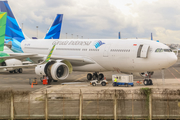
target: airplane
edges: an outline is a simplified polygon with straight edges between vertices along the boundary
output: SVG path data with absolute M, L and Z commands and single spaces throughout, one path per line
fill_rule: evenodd
M 25 39 L 21 41 L 21 49 L 24 53 L 21 55 L 25 54 L 35 63 L 40 63 L 44 58 L 52 45 L 56 45 L 56 48 L 53 53 L 50 61 L 44 64 L 38 65 L 35 68 L 35 73 L 41 76 L 47 75 L 50 81 L 55 80 L 64 80 L 74 71 L 93 72 L 87 74 L 87 80 L 96 79 L 103 79 L 104 75 L 100 72 L 109 71 L 117 71 L 122 73 L 126 73 L 130 74 L 133 73 L 134 75 L 139 74 L 142 76 L 147 75 L 148 76 L 152 75 L 154 71 L 164 69 L 169 67 L 174 64 L 177 60 L 177 56 L 173 53 L 169 47 L 159 42 L 149 40 L 141 39 L 120 39 L 122 40 L 116 39 L 85 39 L 81 40 L 73 39 L 60 39 L 62 40 L 55 39 L 49 40 L 39 39 L 35 40 L 29 39 Z M 145 85 L 151 85 L 153 84 L 151 79 L 145 79 L 144 82 Z M 19 54 L 12 53 L 13 57 L 16 58 Z M 4 57 L 0 57 L 4 59 Z
M 12 51 L 18 53 L 22 53 L 23 51 L 22 52 L 20 45 L 21 47 L 21 43 L 26 37 L 26 39 L 30 39 L 22 32 L 22 30 L 19 25 L 8 3 L 8 1 L 0 1 L 0 12 L 7 12 L 7 23 L 6 30 L 5 41 L 5 45 L 6 45 L 11 48 Z M 54 21 L 52 25 L 44 38 L 45 39 L 59 39 L 60 35 L 61 28 L 62 24 L 63 14 L 57 14 L 57 16 Z

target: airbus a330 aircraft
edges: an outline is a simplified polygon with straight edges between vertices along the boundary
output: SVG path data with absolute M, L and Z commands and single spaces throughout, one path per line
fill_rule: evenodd
M 49 78 L 49 80 L 64 80 L 68 77 L 71 72 L 76 71 L 93 72 L 86 75 L 88 80 L 95 79 L 102 79 L 104 75 L 99 72 L 110 71 L 118 71 L 124 73 L 131 73 L 135 74 L 140 73 L 142 76 L 145 72 L 150 75 L 156 70 L 159 70 L 167 68 L 174 64 L 177 60 L 176 56 L 169 47 L 161 43 L 149 40 L 139 39 L 127 39 L 123 40 L 123 39 L 119 40 L 109 39 L 92 39 L 94 40 L 86 39 L 80 40 L 74 39 L 62 40 L 64 39 L 58 40 L 53 39 L 51 40 L 35 40 L 27 39 L 23 40 L 19 40 L 22 46 L 19 46 L 24 53 L 20 54 L 13 54 L 15 53 L 9 54 L 15 58 L 19 57 L 22 55 L 31 58 L 29 59 L 35 63 L 38 63 L 43 60 L 46 55 L 53 45 L 57 45 L 53 53 L 50 62 L 36 66 L 35 73 L 39 75 L 47 75 Z M 152 79 L 145 79 L 144 85 L 152 85 Z M 1 59 L 8 59 L 8 57 L 1 57 Z M 12 67 L 20 67 L 16 65 Z M 12 66 L 4 66 L 8 68 Z M 16 50 L 16 46 L 12 46 L 15 48 Z

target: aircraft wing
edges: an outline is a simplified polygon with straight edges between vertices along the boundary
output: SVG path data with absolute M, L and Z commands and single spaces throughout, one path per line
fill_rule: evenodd
M 0 59 L 6 59 L 4 60 L 9 59 L 17 59 L 21 60 L 29 57 L 36 56 L 38 54 L 31 54 L 25 55 L 27 54 L 22 55 L 24 54 L 21 54 L 17 55 L 19 54 L 13 55 L 10 54 L 10 56 L 0 57 Z
M 95 64 L 95 62 L 89 58 L 87 58 L 80 56 L 60 56 L 52 55 L 51 57 L 51 61 L 59 60 L 60 61 L 67 60 L 68 61 L 73 65 L 80 65 L 91 64 Z M 35 56 L 29 57 L 32 61 L 36 61 L 41 60 L 46 56 L 43 55 L 39 55 Z
M 27 65 L 19 65 L 7 66 L 0 66 L 0 69 L 13 68 L 25 68 L 34 67 L 38 65 L 36 64 L 31 64 Z

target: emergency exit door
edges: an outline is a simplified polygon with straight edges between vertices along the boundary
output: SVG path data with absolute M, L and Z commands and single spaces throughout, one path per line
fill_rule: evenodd
M 148 57 L 148 53 L 150 46 L 145 44 L 141 44 L 138 49 L 137 56 L 139 58 L 147 58 Z

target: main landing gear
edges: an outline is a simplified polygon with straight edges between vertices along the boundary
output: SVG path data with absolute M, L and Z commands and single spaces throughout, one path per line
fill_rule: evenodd
M 147 76 L 146 74 L 145 76 L 145 80 L 143 82 L 145 86 L 148 85 L 153 85 L 153 83 L 151 79 L 150 80 L 151 76 L 151 74 L 152 76 L 154 72 L 148 72 Z
M 90 73 L 87 74 L 87 79 L 89 80 L 93 80 L 91 79 L 96 80 L 103 80 L 104 78 L 104 76 L 101 72 L 99 75 L 96 71 L 94 74 L 93 72 L 93 75 Z
M 23 69 L 21 68 L 17 69 L 14 70 L 8 72 L 10 73 L 22 73 L 23 71 Z

